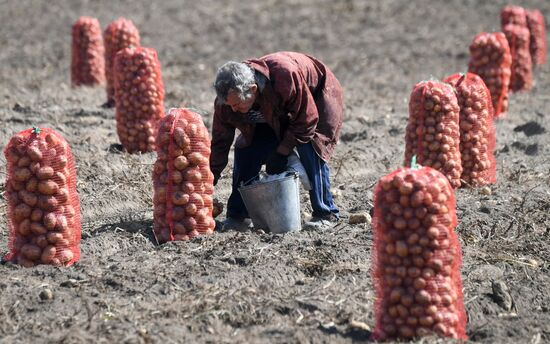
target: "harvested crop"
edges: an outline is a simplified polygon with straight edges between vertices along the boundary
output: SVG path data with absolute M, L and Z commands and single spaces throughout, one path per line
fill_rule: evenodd
M 528 10 L 527 13 L 527 18 L 528 28 L 530 32 L 530 51 L 533 63 L 537 65 L 541 65 L 545 64 L 547 47 L 546 39 L 545 22 L 544 17 L 539 10 Z
M 429 166 L 440 171 L 447 177 L 454 188 L 460 187 L 460 178 L 462 171 L 459 144 L 460 135 L 459 128 L 459 111 L 458 102 L 453 89 L 450 85 L 437 81 L 424 81 L 415 85 L 411 94 L 409 104 L 409 118 L 406 130 L 405 165 L 408 166 L 412 157 L 416 154 L 418 163 L 424 166 Z M 406 184 L 402 187 L 411 188 L 410 184 Z
M 6 259 L 27 267 L 42 264 L 69 266 L 80 258 L 80 240 L 81 236 L 80 205 L 76 189 L 76 175 L 73 158 L 68 144 L 59 134 L 50 129 L 33 128 L 21 132 L 12 137 L 4 152 L 7 162 L 6 192 L 8 196 L 9 252 Z
M 496 161 L 494 155 L 494 151 L 496 143 L 493 119 L 493 110 L 490 93 L 482 79 L 472 72 L 465 74 L 454 74 L 443 80 L 455 88 L 460 109 L 460 117 L 459 121 L 460 131 L 460 152 L 462 164 L 462 174 L 461 179 L 471 186 L 482 186 L 496 182 Z
M 164 115 L 164 87 L 161 75 L 160 64 L 155 50 L 151 48 L 138 47 L 136 48 L 125 48 L 118 53 L 115 59 L 115 89 L 117 133 L 124 148 L 130 153 L 139 152 L 148 152 L 155 150 L 155 139 L 158 122 Z
M 154 195 L 153 199 L 154 207 L 154 232 L 159 243 L 175 240 L 187 240 L 200 234 L 212 234 L 216 225 L 213 216 L 213 176 L 209 168 L 210 146 L 210 140 L 208 132 L 200 116 L 186 109 L 171 109 L 168 115 L 160 121 L 157 139 L 157 158 L 153 170 Z
M 114 65 L 114 60 L 117 53 L 123 49 L 132 46 L 136 47 L 140 46 L 140 37 L 138 29 L 135 26 L 132 21 L 121 17 L 107 25 L 103 34 L 103 38 L 105 43 L 105 74 L 107 82 L 106 84 L 107 102 L 110 105 L 114 105 L 115 98 Z
M 530 50 L 530 33 L 528 27 L 512 24 L 508 24 L 502 29 L 508 41 L 512 58 L 510 85 L 510 90 L 514 92 L 528 90 L 532 88 L 533 77 L 532 72 L 532 63 Z
M 497 118 L 504 116 L 508 109 L 508 96 L 510 83 L 512 59 L 508 42 L 505 35 L 501 32 L 491 33 L 482 32 L 475 37 L 470 46 L 470 58 L 468 67 L 468 71 L 480 76 L 490 91 L 494 110 L 494 117 Z
M 444 175 L 428 166 L 417 169 L 403 168 L 381 178 L 375 189 L 374 196 L 374 216 L 373 283 L 376 291 L 375 312 L 376 324 L 373 334 L 374 340 L 384 340 L 409 339 L 435 334 L 446 337 L 460 339 L 467 339 L 465 332 L 466 321 L 460 273 L 461 259 L 461 251 L 459 241 L 454 229 L 457 223 L 453 189 Z
M 91 86 L 103 84 L 105 80 L 104 48 L 100 25 L 96 18 L 86 17 L 81 17 L 73 24 L 72 31 L 71 68 L 71 81 L 73 86 L 79 86 L 84 85 Z
M 512 24 L 527 27 L 527 11 L 523 8 L 519 6 L 508 5 L 503 7 L 501 11 L 501 26 L 503 27 L 509 24 Z

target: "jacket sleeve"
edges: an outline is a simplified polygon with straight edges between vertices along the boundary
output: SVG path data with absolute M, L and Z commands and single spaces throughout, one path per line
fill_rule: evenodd
M 235 131 L 235 127 L 224 120 L 222 115 L 223 107 L 216 104 L 213 120 L 212 131 L 211 149 L 210 164 L 210 168 L 214 176 L 215 185 L 216 184 L 228 162 L 228 155 L 234 139 Z
M 290 154 L 294 147 L 299 144 L 307 143 L 313 139 L 315 131 L 319 118 L 318 110 L 312 95 L 300 72 L 291 70 L 282 70 L 274 75 L 273 89 L 281 98 L 283 110 L 288 113 L 289 119 L 289 126 L 283 134 L 281 141 L 277 149 L 277 152 L 284 155 Z

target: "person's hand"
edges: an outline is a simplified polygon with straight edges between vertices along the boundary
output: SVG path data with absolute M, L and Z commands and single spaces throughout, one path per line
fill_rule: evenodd
M 288 156 L 277 153 L 275 150 L 268 158 L 266 162 L 266 172 L 269 174 L 279 174 L 285 172 L 287 169 Z

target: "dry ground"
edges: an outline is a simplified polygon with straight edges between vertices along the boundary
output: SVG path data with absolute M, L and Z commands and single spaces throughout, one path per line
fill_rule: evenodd
M 369 276 L 372 233 L 370 225 L 349 225 L 345 219 L 352 212 L 371 209 L 372 183 L 401 164 L 409 93 L 416 81 L 466 70 L 469 44 L 475 33 L 499 29 L 499 11 L 506 1 L 293 0 L 221 1 L 62 1 L 0 0 L 0 142 L 6 143 L 13 134 L 32 125 L 51 126 L 63 134 L 71 145 L 78 167 L 78 184 L 84 223 L 81 261 L 70 268 L 42 266 L 27 270 L 10 264 L 0 265 L 0 343 L 173 343 L 177 342 L 242 343 L 347 343 L 368 341 L 369 331 L 356 325 L 357 321 L 373 326 L 373 290 Z M 345 220 L 329 232 L 303 232 L 284 236 L 254 233 L 218 233 L 210 237 L 158 246 L 152 240 L 150 165 L 155 154 L 127 155 L 109 149 L 117 141 L 113 110 L 100 108 L 106 97 L 102 89 L 70 89 L 70 25 L 80 14 L 98 17 L 103 26 L 119 16 L 130 17 L 141 31 L 143 45 L 158 49 L 167 93 L 166 107 L 191 106 L 205 110 L 205 124 L 210 125 L 214 93 L 211 86 L 217 67 L 229 59 L 238 60 L 280 50 L 302 51 L 316 56 L 331 66 L 346 90 L 346 117 L 341 141 L 332 164 L 332 183 Z M 470 189 L 457 191 L 458 227 L 464 253 L 463 273 L 465 301 L 469 319 L 467 331 L 472 341 L 487 343 L 550 343 L 549 211 L 550 207 L 550 71 L 549 66 L 536 70 L 536 85 L 531 92 L 512 96 L 509 116 L 498 124 L 498 180 L 489 196 Z M 507 311 L 493 301 L 491 285 L 498 280 L 506 284 L 515 305 Z M 518 5 L 540 8 L 550 23 L 550 1 L 517 1 Z M 0 251 L 5 254 L 8 233 L 3 215 L 0 219 Z M 216 192 L 220 198 L 228 197 L 230 175 L 227 171 Z M 39 295 L 43 289 L 51 289 L 55 299 L 42 302 Z M 307 213 L 309 204 L 304 194 L 303 207 Z M 6 170 L 2 156 L 0 175 Z

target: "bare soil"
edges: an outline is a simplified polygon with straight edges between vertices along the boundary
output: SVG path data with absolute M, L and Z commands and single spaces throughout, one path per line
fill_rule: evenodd
M 370 224 L 348 225 L 349 213 L 371 210 L 372 188 L 378 178 L 402 165 L 409 93 L 416 82 L 432 77 L 439 78 L 466 70 L 470 40 L 480 31 L 495 31 L 500 28 L 499 10 L 507 1 L 380 1 L 344 0 L 180 1 L 57 1 L 5 0 L 0 2 L 0 140 L 5 145 L 13 134 L 32 125 L 54 127 L 69 141 L 76 159 L 83 218 L 82 260 L 70 268 L 43 266 L 27 269 L 11 264 L 0 264 L 0 343 L 344 343 L 367 342 L 373 322 L 373 289 L 369 278 L 372 232 Z M 118 151 L 113 109 L 101 108 L 106 96 L 103 88 L 70 88 L 70 26 L 81 15 L 96 16 L 104 26 L 121 15 L 133 20 L 140 30 L 143 45 L 158 49 L 167 94 L 166 107 L 191 106 L 202 110 L 206 125 L 211 125 L 214 93 L 211 87 L 217 67 L 228 60 L 240 60 L 280 50 L 302 51 L 318 57 L 331 67 L 345 88 L 346 115 L 341 142 L 331 163 L 333 189 L 344 220 L 334 228 L 323 232 L 304 231 L 283 236 L 252 232 L 242 233 L 230 232 L 157 246 L 152 236 L 151 167 L 155 154 L 129 155 Z M 535 86 L 530 92 L 512 95 L 509 115 L 497 124 L 498 181 L 487 196 L 474 189 L 457 190 L 458 228 L 465 257 L 462 272 L 468 321 L 467 333 L 472 341 L 486 343 L 550 343 L 550 216 L 550 67 L 537 68 Z M 516 4 L 540 9 L 550 23 L 550 1 L 516 1 Z M 227 169 L 215 193 L 224 201 L 229 194 L 231 174 Z M 0 216 L 0 252 L 7 252 L 8 231 L 4 216 Z M 498 303 L 492 285 L 507 286 L 510 304 Z M 302 199 L 304 214 L 310 210 L 305 192 Z M 5 174 L 5 161 L 2 155 L 0 174 Z M 435 343 L 434 337 L 419 342 Z

